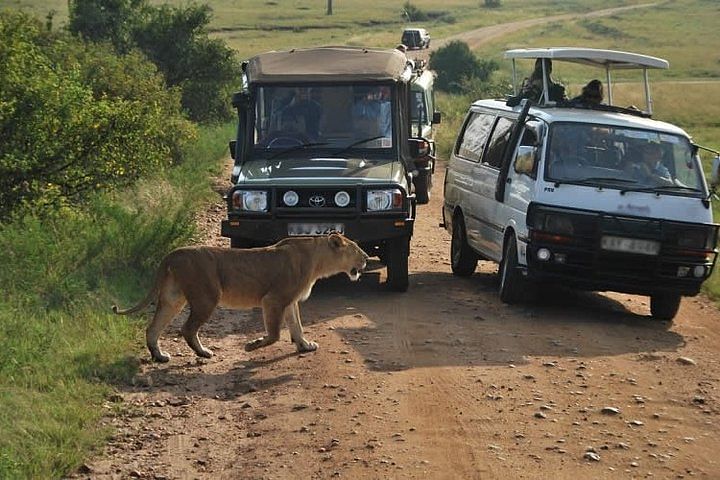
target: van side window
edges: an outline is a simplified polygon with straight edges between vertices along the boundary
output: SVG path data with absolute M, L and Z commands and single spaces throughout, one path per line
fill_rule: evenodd
M 469 160 L 477 162 L 481 160 L 488 137 L 495 119 L 494 115 L 482 113 L 472 113 L 466 124 L 458 149 L 457 154 Z
M 489 142 L 486 155 L 483 161 L 483 163 L 496 168 L 500 168 L 502 163 L 504 153 L 512 132 L 515 122 L 509 119 L 503 117 L 499 117 Z

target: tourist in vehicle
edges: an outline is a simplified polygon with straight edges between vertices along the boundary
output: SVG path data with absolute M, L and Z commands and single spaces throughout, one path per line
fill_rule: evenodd
M 630 166 L 630 173 L 633 179 L 643 183 L 652 184 L 666 184 L 673 183 L 670 172 L 663 162 L 663 150 L 660 143 L 653 142 L 649 142 L 641 147 L 640 156 L 639 160 Z
M 285 128 L 293 129 L 304 134 L 311 140 L 316 140 L 319 136 L 319 131 L 320 119 L 322 112 L 322 107 L 317 101 L 313 99 L 311 89 L 298 87 L 295 90 L 294 96 L 288 105 L 282 110 L 281 115 L 282 121 Z
M 603 91 L 603 86 L 601 80 L 593 79 L 582 88 L 581 94 L 571 99 L 570 102 L 574 104 L 591 105 L 597 105 L 601 104 L 604 98 Z
M 521 99 L 526 98 L 531 100 L 536 103 L 544 103 L 543 93 L 544 89 L 543 74 L 543 58 L 536 59 L 534 70 L 529 78 L 525 78 L 520 89 L 519 95 L 510 97 L 506 103 L 510 106 L 514 106 L 520 103 Z M 558 102 L 567 100 L 564 85 L 554 80 L 551 75 L 552 71 L 552 63 L 550 59 L 545 59 L 545 66 L 549 101 Z

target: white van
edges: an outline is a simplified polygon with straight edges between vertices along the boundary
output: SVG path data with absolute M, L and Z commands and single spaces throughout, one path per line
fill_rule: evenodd
M 593 106 L 548 101 L 547 81 L 538 105 L 526 100 L 514 108 L 502 100 L 482 100 L 472 103 L 455 145 L 446 173 L 443 224 L 452 235 L 451 262 L 454 275 L 472 275 L 480 258 L 500 263 L 500 299 L 509 304 L 525 299 L 532 282 L 557 283 L 589 290 L 606 290 L 649 295 L 652 316 L 667 321 L 676 315 L 682 295 L 696 295 L 712 271 L 717 255 L 718 224 L 713 223 L 709 189 L 703 174 L 700 152 L 714 153 L 712 185 L 718 183 L 719 153 L 694 144 L 686 132 L 674 125 L 650 119 L 651 100 L 646 71 L 651 68 L 668 68 L 664 60 L 637 54 L 595 49 L 553 48 L 508 51 L 505 58 L 526 58 L 567 61 L 604 66 L 609 103 Z M 646 111 L 613 107 L 610 70 L 634 68 L 644 70 Z

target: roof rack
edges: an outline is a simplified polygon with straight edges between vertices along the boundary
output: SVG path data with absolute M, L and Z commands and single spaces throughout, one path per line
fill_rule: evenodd
M 641 114 L 645 116 L 652 116 L 652 101 L 650 93 L 648 73 L 648 69 L 669 69 L 669 62 L 663 59 L 642 54 L 620 51 L 588 48 L 566 47 L 551 47 L 549 48 L 514 49 L 505 51 L 504 58 L 512 59 L 513 83 L 514 94 L 518 95 L 516 68 L 516 59 L 543 59 L 543 92 L 541 104 L 551 105 L 547 81 L 547 65 L 550 60 L 564 61 L 598 67 L 605 68 L 608 97 L 608 106 L 617 109 L 623 110 L 627 113 Z M 613 106 L 611 70 L 629 70 L 631 69 L 640 69 L 643 73 L 646 107 L 646 111 L 636 111 L 632 109 Z

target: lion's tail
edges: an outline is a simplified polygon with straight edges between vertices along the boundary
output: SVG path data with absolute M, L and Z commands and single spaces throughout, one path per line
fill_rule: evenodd
M 143 300 L 134 306 L 121 311 L 117 305 L 112 305 L 112 311 L 118 315 L 128 315 L 140 311 L 144 309 L 157 299 L 159 291 L 159 286 L 161 282 L 161 277 L 167 268 L 164 261 L 157 273 L 155 281 L 153 285 Z

